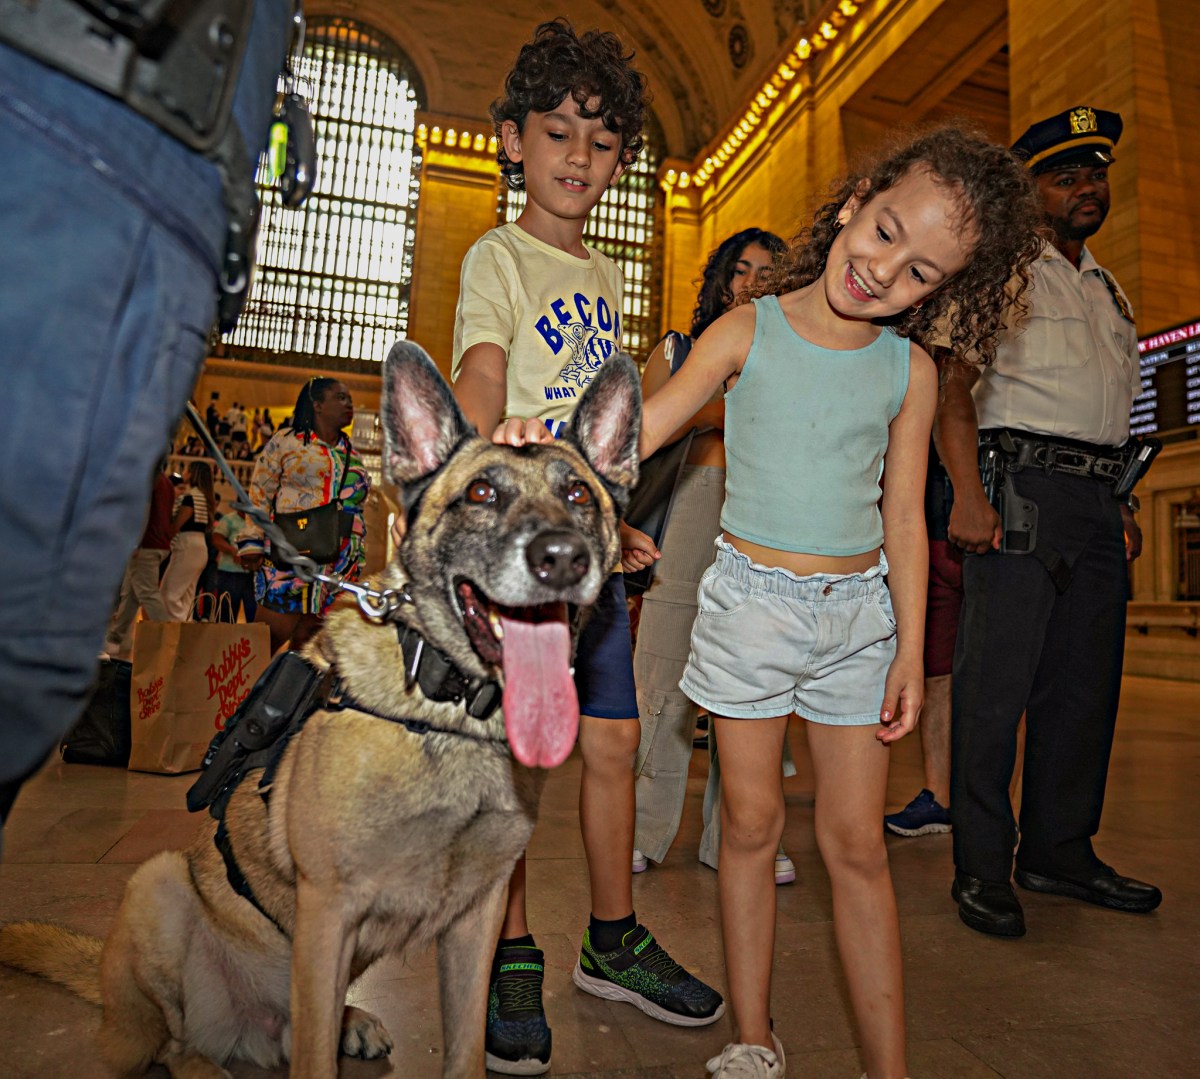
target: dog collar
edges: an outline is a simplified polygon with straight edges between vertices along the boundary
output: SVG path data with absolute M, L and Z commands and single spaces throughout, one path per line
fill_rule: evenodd
M 502 692 L 499 683 L 493 680 L 484 681 L 470 678 L 445 654 L 431 645 L 412 626 L 398 622 L 396 629 L 404 660 L 406 689 L 416 683 L 425 697 L 436 702 L 464 702 L 467 714 L 479 720 L 487 720 L 501 704 Z

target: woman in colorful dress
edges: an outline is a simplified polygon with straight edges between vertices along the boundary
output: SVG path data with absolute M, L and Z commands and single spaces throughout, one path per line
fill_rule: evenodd
M 323 565 L 323 570 L 356 581 L 363 565 L 365 549 L 363 509 L 369 488 L 369 478 L 344 429 L 354 420 L 351 393 L 339 379 L 315 376 L 300 390 L 289 427 L 284 427 L 268 441 L 256 460 L 249 491 L 251 502 L 272 515 L 293 514 L 338 502 L 339 543 L 335 559 Z M 322 617 L 336 595 L 325 584 L 304 582 L 285 561 L 272 558 L 271 543 L 251 520 L 238 539 L 241 563 L 256 574 L 255 592 L 258 605 L 255 620 L 269 625 L 273 653 L 290 641 L 292 649 L 298 648 L 319 630 Z

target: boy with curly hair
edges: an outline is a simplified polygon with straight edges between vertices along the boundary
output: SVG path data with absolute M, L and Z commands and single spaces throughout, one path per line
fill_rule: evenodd
M 564 429 L 583 390 L 607 358 L 620 348 L 623 276 L 610 259 L 582 242 L 587 217 L 640 151 L 647 86 L 614 34 L 594 30 L 578 35 L 564 19 L 542 24 L 522 49 L 491 112 L 500 147 L 497 158 L 510 187 L 526 191 L 526 204 L 517 221 L 495 228 L 475 243 L 464 259 L 455 328 L 452 375 L 456 398 L 469 420 L 498 441 L 517 439 L 542 425 L 556 436 Z M 677 1025 L 700 1026 L 718 1021 L 725 1008 L 721 996 L 675 963 L 633 914 L 631 866 L 635 809 L 633 764 L 640 737 L 623 577 L 612 573 L 578 644 L 575 676 L 581 711 L 579 737 L 582 760 L 580 817 L 591 888 L 591 914 L 573 976 L 577 987 L 606 999 L 628 1001 L 655 1018 Z M 491 974 L 487 1037 L 487 1068 L 506 1074 L 539 1074 L 549 1069 L 551 1038 L 541 1001 L 544 958 L 528 929 L 525 907 L 525 858 L 514 869 L 507 910 Z

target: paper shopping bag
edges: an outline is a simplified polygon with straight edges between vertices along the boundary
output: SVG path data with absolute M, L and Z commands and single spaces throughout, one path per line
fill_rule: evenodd
M 130 702 L 131 749 L 128 769 L 171 774 L 199 769 L 209 742 L 224 726 L 265 669 L 270 659 L 269 630 L 265 624 L 238 624 L 141 621 L 135 627 Z

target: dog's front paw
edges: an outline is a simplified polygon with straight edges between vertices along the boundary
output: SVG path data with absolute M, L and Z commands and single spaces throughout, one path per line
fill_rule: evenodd
M 340 1048 L 343 1055 L 369 1060 L 389 1055 L 393 1047 L 392 1041 L 381 1021 L 373 1014 L 353 1006 L 347 1005 L 343 1014 L 342 1035 Z

